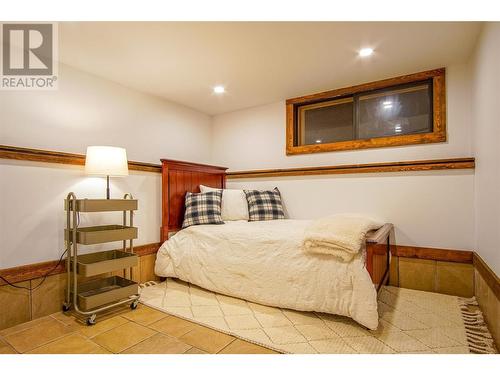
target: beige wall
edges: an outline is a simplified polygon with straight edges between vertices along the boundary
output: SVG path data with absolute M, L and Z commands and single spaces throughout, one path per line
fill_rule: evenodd
M 126 147 L 130 160 L 158 163 L 161 157 L 207 163 L 210 156 L 211 120 L 209 116 L 179 105 L 129 89 L 111 82 L 62 65 L 60 69 L 59 91 L 0 91 L 0 111 L 1 115 L 0 144 L 78 153 L 85 153 L 86 145 L 112 145 Z M 63 208 L 63 200 L 68 192 L 73 191 L 80 197 L 103 197 L 105 193 L 105 178 L 92 178 L 85 176 L 81 167 L 4 160 L 0 161 L 0 269 L 59 258 L 64 245 L 62 238 L 65 219 Z M 137 244 L 158 242 L 161 210 L 161 176 L 157 173 L 132 172 L 128 178 L 111 178 L 112 197 L 121 197 L 124 192 L 131 192 L 139 201 L 139 210 L 134 219 L 140 229 Z M 121 223 L 120 214 L 95 215 L 82 215 L 82 224 Z
M 472 99 L 473 107 L 473 151 L 476 158 L 475 185 L 475 244 L 476 250 L 496 274 L 500 275 L 500 135 L 500 103 L 499 99 L 500 79 L 499 69 L 500 65 L 500 22 L 485 24 L 472 60 L 473 74 L 473 95 Z
M 230 180 L 228 186 L 242 188 L 271 188 L 277 185 L 282 192 L 290 217 L 299 218 L 314 218 L 334 213 L 351 212 L 375 214 L 396 225 L 396 242 L 405 245 L 473 250 L 473 184 L 474 174 L 472 170 L 404 173 L 361 174 L 241 180 Z M 295 156 L 285 156 L 285 106 L 283 101 L 268 105 L 216 116 L 213 122 L 213 160 L 216 164 L 228 166 L 232 170 L 280 168 L 443 158 L 471 156 L 470 70 L 468 65 L 447 66 L 447 93 L 448 139 L 446 143 L 342 152 L 335 152 Z

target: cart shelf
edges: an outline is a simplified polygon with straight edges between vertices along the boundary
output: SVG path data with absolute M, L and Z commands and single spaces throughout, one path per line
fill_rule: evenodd
M 117 276 L 107 277 L 79 284 L 77 298 L 78 306 L 85 310 L 88 310 L 114 302 L 118 300 L 126 299 L 133 295 L 138 295 L 138 285 L 136 282 Z
M 105 251 L 81 255 L 78 255 L 77 260 L 77 273 L 82 276 L 87 277 L 93 276 L 126 268 L 137 266 L 138 262 L 138 255 L 129 252 L 118 250 L 108 250 L 110 251 Z M 71 269 L 73 269 L 73 261 L 71 261 Z
M 138 237 L 138 228 L 133 226 L 133 215 L 138 206 L 138 202 L 129 193 L 125 194 L 123 199 L 77 199 L 75 193 L 69 193 L 65 201 L 66 219 L 66 227 L 64 234 L 68 256 L 66 260 L 67 278 L 67 288 L 62 311 L 68 311 L 73 307 L 77 313 L 88 316 L 87 324 L 92 325 L 96 323 L 96 314 L 109 309 L 130 302 L 130 309 L 136 309 L 139 299 L 139 291 L 138 284 L 132 280 L 134 276 L 134 268 L 138 263 L 138 257 L 133 250 L 133 240 Z M 123 225 L 106 225 L 83 227 L 79 227 L 79 213 L 107 212 L 107 211 L 123 211 Z M 79 245 L 91 245 L 104 243 L 122 241 L 122 249 L 96 252 L 79 255 L 78 251 Z M 84 283 L 78 275 L 85 277 L 102 277 Z M 123 277 L 115 276 L 107 277 L 111 272 L 116 275 L 118 270 L 123 270 Z
M 88 245 L 105 243 L 108 242 L 136 239 L 138 235 L 138 231 L 136 227 L 133 227 L 121 225 L 105 225 L 101 226 L 81 227 L 76 228 L 76 242 L 80 244 Z M 71 236 L 68 237 L 69 230 L 65 230 L 65 240 L 72 240 Z
M 74 211 L 83 212 L 95 212 L 118 211 L 132 211 L 138 209 L 138 201 L 134 199 L 76 199 L 74 200 L 65 200 L 65 209 L 68 210 L 68 207 L 71 211 L 73 208 L 73 204 L 75 207 Z

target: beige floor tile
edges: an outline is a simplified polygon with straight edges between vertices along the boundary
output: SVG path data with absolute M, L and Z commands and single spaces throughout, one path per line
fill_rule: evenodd
M 262 327 L 272 327 L 289 326 L 293 325 L 291 321 L 281 312 L 274 312 L 270 314 L 268 313 L 255 313 L 256 320 L 258 320 Z
M 46 316 L 56 312 L 60 311 L 63 303 L 66 284 L 66 273 L 47 277 L 41 285 L 33 291 L 31 296 L 32 298 L 32 319 Z M 42 279 L 31 280 L 32 286 L 36 286 L 39 285 Z
M 230 329 L 248 329 L 261 328 L 261 326 L 258 321 L 257 321 L 253 315 L 238 315 L 234 316 L 226 316 L 225 319 Z
M 302 312 L 291 310 L 282 309 L 283 314 L 294 324 L 297 325 L 299 324 L 304 325 L 317 324 L 322 322 L 318 322 L 318 318 L 316 314 L 309 312 Z
M 153 323 L 167 316 L 165 313 L 141 304 L 134 310 L 131 310 L 121 315 L 122 317 L 133 321 L 139 324 L 144 325 L 148 325 Z
M 204 351 L 194 347 L 192 347 L 192 348 L 185 352 L 184 354 L 208 354 L 208 353 Z
M 80 319 L 76 316 L 75 316 L 73 312 L 57 312 L 50 315 L 53 318 L 68 326 L 80 327 L 81 328 L 87 325 L 85 323 L 82 319 Z
M 192 347 L 175 338 L 158 333 L 153 336 L 129 348 L 122 352 L 122 354 L 182 354 L 188 351 Z
M 441 329 L 437 328 L 432 329 L 427 329 L 406 331 L 407 334 L 415 338 L 420 341 L 428 347 L 433 349 L 447 347 L 459 346 L 461 344 L 448 337 Z
M 221 350 L 218 354 L 279 354 L 279 353 L 270 349 L 250 343 L 239 339 L 235 339 L 234 341 Z
M 363 327 L 356 323 L 352 320 L 346 320 L 342 321 L 325 321 L 325 324 L 334 332 L 341 337 L 354 337 L 365 336 L 369 335 L 369 330 Z
M 0 354 L 17 354 L 17 353 L 12 347 L 8 346 L 2 346 L 4 347 L 0 347 Z
M 79 332 L 87 337 L 94 337 L 100 334 L 127 323 L 130 321 L 120 316 L 115 316 L 108 319 L 105 319 L 97 320 L 97 324 L 90 326 L 85 325 L 80 328 Z
M 222 317 L 223 315 L 222 311 L 218 305 L 213 305 L 215 306 L 192 306 L 191 309 L 195 318 L 200 317 Z
M 314 347 L 317 352 L 323 354 L 347 354 L 358 353 L 341 338 L 333 338 L 335 339 L 321 340 L 315 340 L 309 342 L 312 347 Z
M 264 328 L 264 331 L 271 340 L 273 342 L 277 344 L 285 344 L 307 342 L 306 338 L 296 329 L 292 326 L 284 326 L 280 327 L 272 327 Z
M 371 336 L 366 336 L 362 337 L 348 337 L 344 338 L 345 342 L 355 350 L 359 353 L 368 354 L 388 354 L 395 353 L 394 350 L 375 338 Z
M 198 327 L 187 333 L 179 338 L 182 341 L 190 345 L 198 348 L 209 353 L 217 353 L 235 339 L 234 337 L 230 336 L 214 330 L 199 326 Z
M 423 344 L 418 340 L 410 336 L 403 332 L 402 331 L 391 331 L 386 331 L 386 333 L 377 337 L 381 341 L 385 344 L 393 349 L 398 352 L 402 352 L 419 351 L 429 350 L 430 348 Z
M 199 326 L 186 320 L 181 319 L 173 316 L 168 316 L 150 325 L 149 328 L 153 329 L 159 332 L 164 333 L 168 335 L 176 337 L 180 337 L 198 327 Z
M 28 354 L 109 354 L 110 352 L 83 336 L 77 333 L 68 335 L 28 352 Z
M 28 321 L 31 319 L 30 298 L 29 291 L 12 287 L 7 285 L 0 286 L 0 329 L 8 328 Z M 30 287 L 30 281 L 14 284 L 17 286 Z
M 307 325 L 295 325 L 295 327 L 306 339 L 311 340 L 322 340 L 336 338 L 340 336 L 334 332 L 324 324 L 320 325 L 314 324 L 309 324 Z
M 0 339 L 0 354 L 16 354 L 17 352 L 8 344 L 1 338 Z
M 4 336 L 4 339 L 17 351 L 23 353 L 34 349 L 42 345 L 46 344 L 70 333 L 75 331 L 77 327 L 68 326 L 50 317 L 47 319 L 42 318 L 38 322 L 39 324 L 34 325 L 30 328 Z
M 52 319 L 49 315 L 48 317 L 39 318 L 35 320 L 33 320 L 13 326 L 0 331 L 0 336 L 6 336 L 15 333 L 20 332 L 29 328 L 31 328 L 35 327 L 43 322 L 52 321 Z
M 114 353 L 119 353 L 156 334 L 154 330 L 144 327 L 133 322 L 129 322 L 119 326 L 98 335 L 92 338 L 93 341 L 108 350 Z

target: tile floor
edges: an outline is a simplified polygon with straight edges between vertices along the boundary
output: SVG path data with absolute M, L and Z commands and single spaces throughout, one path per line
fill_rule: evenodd
M 121 308 L 103 316 L 98 316 L 98 324 L 89 327 L 81 320 L 72 315 L 60 312 L 0 331 L 0 354 L 14 354 L 18 353 L 37 354 L 106 354 L 110 353 L 131 354 L 202 354 L 206 353 L 231 354 L 265 354 L 278 353 L 268 349 L 178 318 L 140 304 L 134 312 L 126 308 Z

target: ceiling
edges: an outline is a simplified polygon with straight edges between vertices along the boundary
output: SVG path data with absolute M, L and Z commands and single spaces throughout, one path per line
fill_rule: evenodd
M 287 98 L 449 65 L 466 61 L 472 52 L 482 23 L 436 22 L 240 22 L 63 22 L 59 24 L 60 59 L 64 63 L 135 89 L 173 101 L 212 115 L 279 101 Z M 366 59 L 359 58 L 357 52 L 361 47 L 373 47 L 376 53 Z M 218 84 L 225 85 L 227 92 L 219 96 L 212 93 L 212 87 Z

